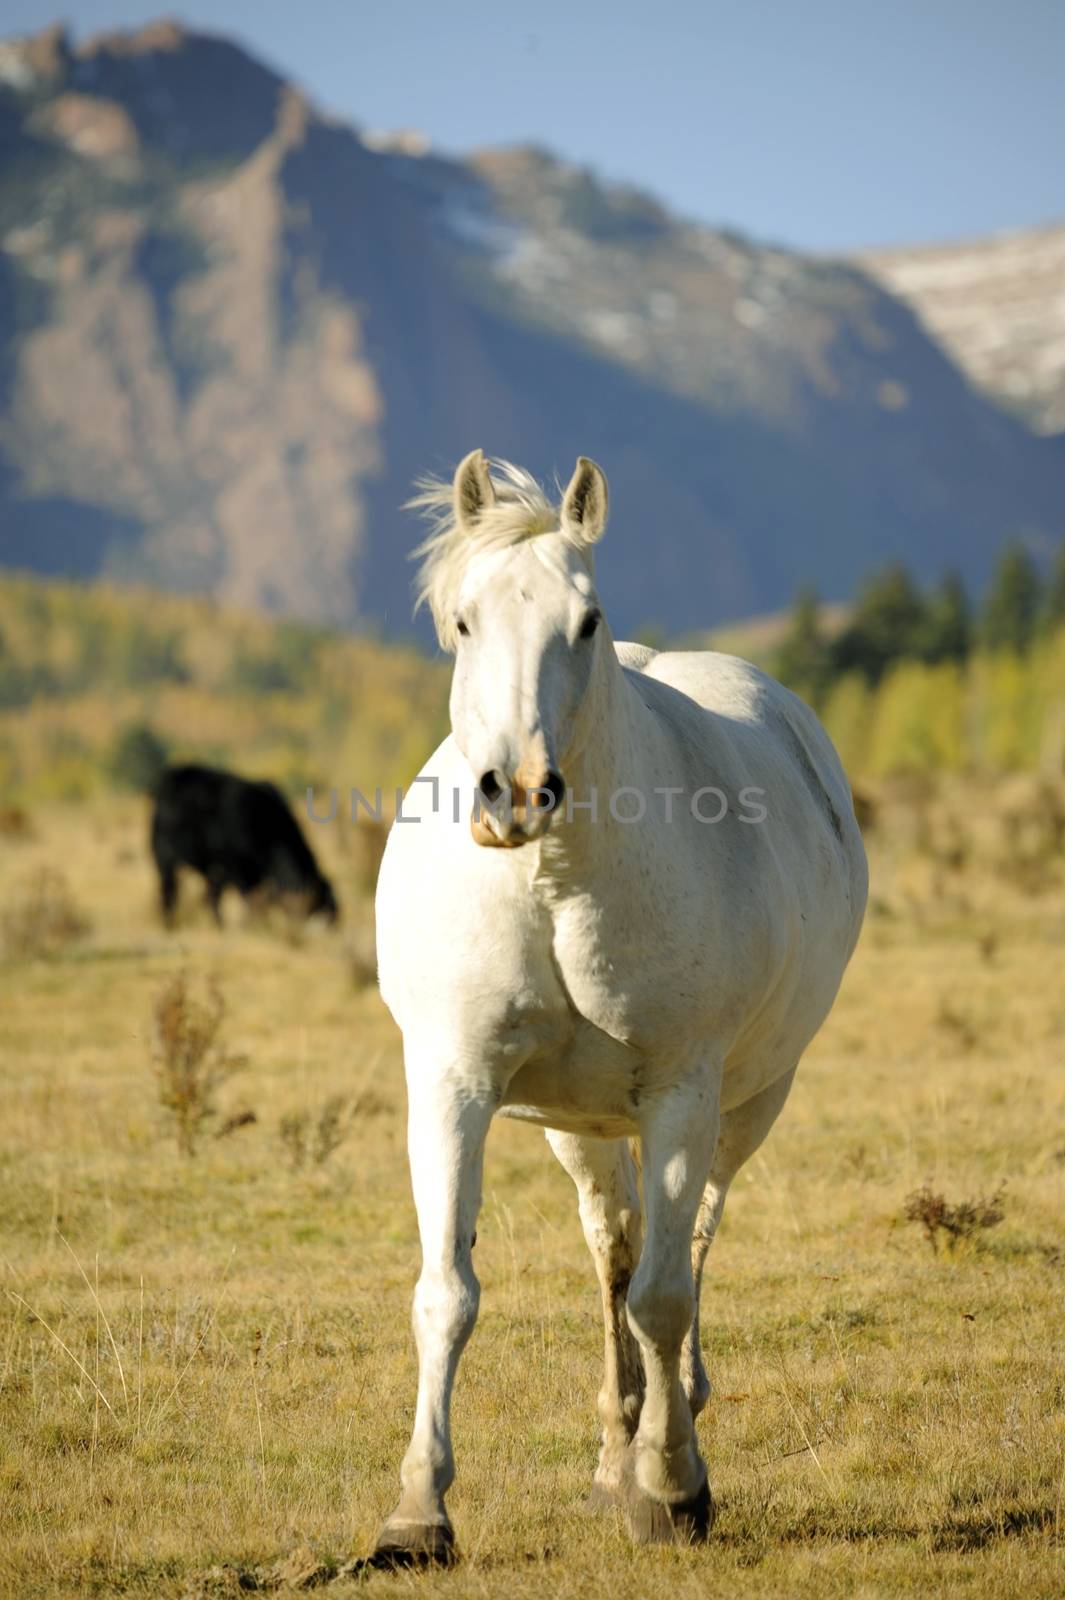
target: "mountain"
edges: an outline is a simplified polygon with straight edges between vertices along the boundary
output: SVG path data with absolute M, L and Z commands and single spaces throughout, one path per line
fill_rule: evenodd
M 402 634 L 411 630 L 409 550 L 420 533 L 400 507 L 419 472 L 447 469 L 472 446 L 566 478 L 578 452 L 598 457 L 610 476 L 615 514 L 601 564 L 603 594 L 618 632 L 654 623 L 674 634 L 785 605 L 803 580 L 841 599 L 870 567 L 898 557 L 924 579 L 953 564 L 980 585 L 1003 538 L 1018 533 L 1045 550 L 1065 526 L 1065 452 L 974 390 L 909 309 L 851 263 L 819 261 L 676 219 L 654 200 L 530 149 L 485 152 L 464 162 L 439 158 L 416 139 L 381 140 L 318 114 L 296 90 L 231 42 L 166 24 L 73 45 L 59 28 L 0 47 L 0 562 L 40 572 L 144 581 L 312 619 Z
M 1065 223 L 955 244 L 867 253 L 856 263 L 909 305 L 972 381 L 1043 434 L 1065 434 Z

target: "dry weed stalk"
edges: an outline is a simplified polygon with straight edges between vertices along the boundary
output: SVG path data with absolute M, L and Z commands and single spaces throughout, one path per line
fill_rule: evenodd
M 220 1037 L 226 1006 L 216 981 L 212 979 L 207 986 L 205 1001 L 197 1001 L 191 994 L 188 976 L 183 971 L 165 983 L 156 996 L 154 1007 L 155 1036 L 154 1065 L 161 1103 L 173 1117 L 179 1150 L 186 1155 L 193 1156 L 200 1135 L 217 1114 L 216 1093 L 225 1081 L 244 1064 L 243 1058 L 228 1054 Z
M 309 1161 L 316 1166 L 323 1166 L 346 1139 L 352 1129 L 359 1105 L 340 1095 L 333 1095 L 326 1099 L 316 1115 L 306 1108 L 284 1114 L 280 1124 L 280 1137 L 293 1172 L 302 1169 Z
M 43 866 L 24 880 L 19 892 L 0 920 L 4 946 L 10 956 L 24 958 L 54 954 L 91 932 L 91 923 L 77 903 L 66 877 L 55 868 Z

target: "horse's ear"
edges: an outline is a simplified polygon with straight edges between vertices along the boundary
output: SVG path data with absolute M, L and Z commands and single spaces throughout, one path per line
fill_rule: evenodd
M 583 543 L 593 544 L 600 538 L 605 528 L 608 514 L 608 489 L 605 475 L 595 462 L 583 456 L 578 458 L 575 470 L 564 497 L 562 508 L 562 522 L 569 532 Z
M 487 462 L 482 449 L 477 449 L 467 455 L 457 468 L 453 484 L 455 520 L 460 529 L 467 530 L 477 521 L 482 512 L 496 503 L 495 491 L 489 474 Z

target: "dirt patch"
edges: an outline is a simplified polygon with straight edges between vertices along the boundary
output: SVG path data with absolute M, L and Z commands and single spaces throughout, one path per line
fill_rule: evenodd
M 216 1565 L 194 1576 L 185 1592 L 183 1600 L 225 1600 L 229 1597 L 287 1589 L 309 1590 L 341 1578 L 353 1576 L 362 1563 L 352 1562 L 341 1566 L 320 1560 L 308 1546 L 300 1546 L 273 1565 L 243 1566 L 227 1563 Z

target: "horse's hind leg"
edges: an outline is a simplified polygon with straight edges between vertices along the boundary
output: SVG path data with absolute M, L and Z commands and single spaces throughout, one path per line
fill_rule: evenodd
M 634 1163 L 626 1140 L 600 1140 L 547 1130 L 547 1139 L 554 1153 L 576 1185 L 584 1235 L 594 1261 L 601 1292 L 605 1329 L 604 1380 L 597 1399 L 602 1428 L 602 1445 L 589 1506 L 615 1503 L 631 1464 L 628 1448 L 637 1427 L 644 1386 L 639 1349 L 626 1320 L 626 1301 L 629 1284 L 639 1258 L 641 1231 L 640 1204 Z
M 722 1114 L 720 1133 L 710 1175 L 697 1216 L 692 1245 L 692 1266 L 695 1289 L 694 1313 L 681 1355 L 681 1380 L 694 1417 L 698 1416 L 710 1398 L 711 1385 L 703 1363 L 700 1344 L 700 1297 L 705 1260 L 721 1219 L 729 1187 L 737 1172 L 762 1143 L 786 1100 L 795 1072 L 795 1067 L 745 1104 Z
M 670 1089 L 646 1100 L 639 1108 L 645 1230 L 643 1249 L 627 1295 L 627 1319 L 640 1347 L 645 1377 L 645 1394 L 632 1450 L 636 1496 L 628 1513 L 632 1535 L 640 1542 L 696 1543 L 705 1540 L 714 1514 L 705 1465 L 699 1453 L 691 1407 L 681 1380 L 681 1356 L 695 1310 L 690 1246 L 719 1134 L 720 1066 L 710 1064 L 692 1069 Z

